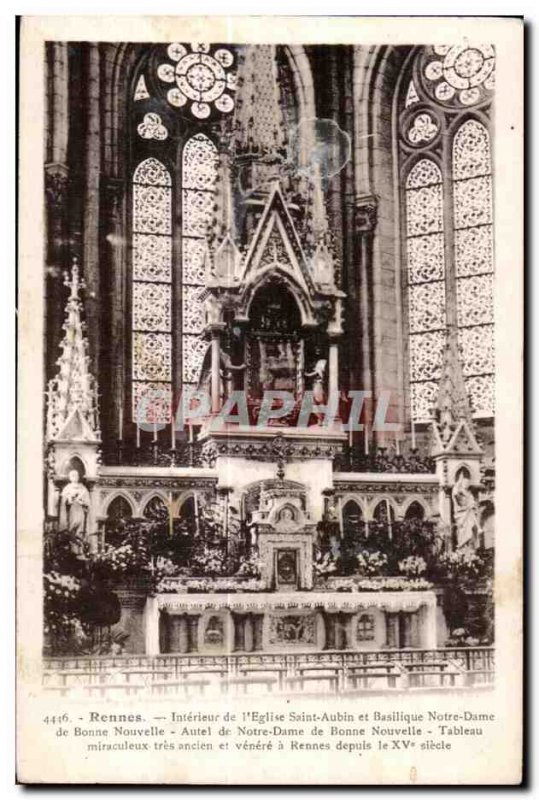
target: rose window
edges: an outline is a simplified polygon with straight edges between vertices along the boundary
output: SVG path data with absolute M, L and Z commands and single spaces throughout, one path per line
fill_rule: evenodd
M 174 43 L 167 48 L 167 54 L 172 63 L 161 63 L 157 70 L 158 77 L 163 83 L 174 84 L 167 90 L 167 101 L 175 107 L 189 106 L 192 115 L 199 119 L 209 118 L 213 105 L 218 112 L 229 113 L 234 107 L 234 100 L 231 93 L 235 91 L 235 75 L 230 70 L 234 62 L 234 56 L 230 50 L 220 47 L 213 49 L 209 44 L 191 44 L 190 49 L 182 44 Z
M 489 92 L 494 88 L 495 60 L 495 55 L 493 47 L 489 45 L 479 45 L 475 46 L 436 46 L 430 50 L 430 56 L 424 65 L 423 74 L 429 88 L 437 100 L 443 103 L 453 104 L 457 102 L 465 106 L 473 105 L 485 99 Z

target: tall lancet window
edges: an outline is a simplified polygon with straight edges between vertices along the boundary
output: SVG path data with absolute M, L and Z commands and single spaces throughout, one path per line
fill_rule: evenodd
M 419 420 L 428 418 L 436 397 L 437 387 L 441 372 L 442 355 L 445 341 L 446 317 L 442 174 L 440 169 L 431 159 L 420 159 L 409 172 L 406 183 L 406 227 L 409 336 L 411 402 L 414 418 Z
M 135 421 L 166 422 L 170 420 L 171 386 L 171 287 L 172 272 L 171 177 L 164 165 L 155 158 L 149 158 L 138 164 L 133 176 L 133 270 L 132 293 L 132 345 L 133 417 Z
M 405 244 L 406 303 L 408 320 L 408 358 L 411 415 L 415 422 L 430 421 L 437 395 L 443 349 L 448 324 L 457 329 L 462 368 L 474 416 L 490 418 L 494 410 L 493 269 L 491 144 L 488 127 L 494 82 L 495 53 L 490 45 L 480 46 L 442 46 L 421 48 L 411 59 L 400 88 L 399 121 L 400 172 L 404 177 L 402 195 Z
M 488 415 L 494 405 L 493 373 L 494 369 L 493 291 L 493 249 L 491 160 L 489 134 L 484 125 L 473 118 L 460 125 L 453 139 L 453 196 L 455 239 L 455 262 L 458 332 L 466 386 L 474 404 L 475 410 Z
M 182 156 L 182 341 L 183 385 L 195 386 L 199 378 L 202 364 L 208 343 L 201 336 L 204 324 L 203 305 L 201 294 L 206 283 L 205 263 L 206 239 L 212 219 L 216 185 L 217 169 L 217 151 L 213 142 L 205 134 L 199 133 L 191 137 L 184 146 Z

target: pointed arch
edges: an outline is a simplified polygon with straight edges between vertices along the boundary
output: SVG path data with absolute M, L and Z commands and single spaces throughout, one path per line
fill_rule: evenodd
M 464 47 L 417 47 L 412 50 L 402 67 L 393 102 L 395 146 L 400 158 L 400 174 L 413 163 L 412 171 L 428 162 L 432 178 L 435 171 L 431 166 L 438 158 L 443 166 L 437 192 L 435 179 L 421 187 L 411 185 L 409 173 L 403 193 L 402 225 L 405 230 L 408 313 L 407 331 L 411 417 L 417 424 L 432 419 L 432 407 L 437 397 L 446 328 L 449 323 L 457 328 L 462 370 L 474 417 L 492 417 L 494 405 L 492 181 L 489 118 L 493 86 L 494 51 L 490 48 L 481 48 L 488 67 L 484 75 L 477 73 L 473 88 L 453 85 L 449 61 Z M 440 328 L 430 327 L 416 335 L 414 314 L 418 313 L 418 303 L 412 308 L 410 294 L 414 294 L 430 317 L 438 313 Z M 421 219 L 425 230 L 414 239 L 409 224 Z M 428 272 L 439 287 L 426 287 Z M 410 220 L 411 200 L 420 212 Z M 437 229 L 428 227 L 438 218 L 443 224 Z M 409 192 L 416 188 L 415 199 Z M 419 287 L 410 290 L 412 282 Z
M 396 511 L 392 501 L 388 498 L 384 498 L 377 503 L 373 510 L 373 519 L 378 522 L 385 523 L 393 523 L 396 519 Z
M 131 497 L 126 493 L 122 491 L 118 491 L 106 498 L 106 504 L 104 508 L 104 516 L 111 518 L 112 517 L 117 517 L 120 513 L 124 514 L 124 518 L 130 518 L 136 516 L 137 510 Z
M 423 504 L 416 500 L 413 500 L 407 507 L 405 511 L 404 518 L 406 520 L 424 520 L 426 515 L 426 510 Z
M 155 492 L 144 504 L 142 514 L 144 518 L 148 519 L 159 520 L 167 518 L 169 514 L 168 502 L 159 494 Z
M 367 528 L 363 508 L 360 502 L 354 498 L 350 498 L 343 504 L 341 513 L 342 517 L 342 522 L 343 536 L 345 540 L 355 539 L 366 534 Z

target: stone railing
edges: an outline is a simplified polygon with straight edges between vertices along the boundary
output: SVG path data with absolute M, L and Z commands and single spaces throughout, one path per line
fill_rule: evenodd
M 435 464 L 433 458 L 420 453 L 416 450 L 411 450 L 403 454 L 398 454 L 393 450 L 389 450 L 385 448 L 380 448 L 366 455 L 360 448 L 351 448 L 347 447 L 346 451 L 336 457 L 334 461 L 334 469 L 339 472 L 388 473 L 400 474 L 405 473 L 414 474 L 435 472 Z
M 76 693 L 104 697 L 123 697 L 136 694 L 199 696 L 204 693 L 238 691 L 295 693 L 300 691 L 350 694 L 373 691 L 434 690 L 487 687 L 495 681 L 494 647 L 415 649 L 360 651 L 327 650 L 322 652 L 257 652 L 214 655 L 185 654 L 79 657 L 45 658 L 43 679 L 45 690 L 61 696 Z
M 170 441 L 165 441 L 164 431 L 162 440 L 150 441 L 146 440 L 138 447 L 129 442 L 121 441 L 104 449 L 103 460 L 106 465 L 134 466 L 197 467 L 205 466 L 201 454 L 202 446 L 197 442 L 183 442 L 177 441 L 173 449 Z

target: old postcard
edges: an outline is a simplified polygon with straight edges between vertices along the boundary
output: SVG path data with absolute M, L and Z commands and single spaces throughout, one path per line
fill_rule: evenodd
M 23 783 L 281 784 L 519 784 L 522 774 L 522 544 L 523 64 L 521 20 L 505 18 L 102 17 L 23 18 L 20 57 L 20 141 L 18 631 L 18 779 Z

